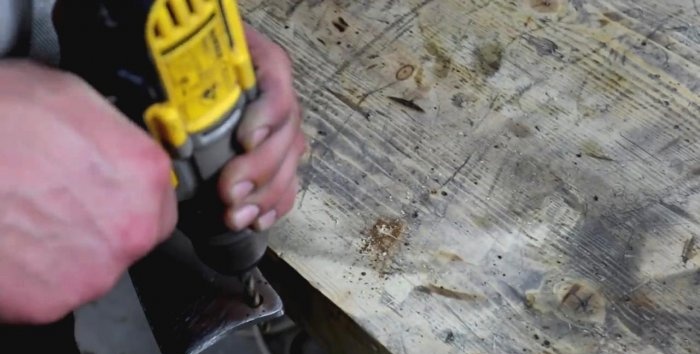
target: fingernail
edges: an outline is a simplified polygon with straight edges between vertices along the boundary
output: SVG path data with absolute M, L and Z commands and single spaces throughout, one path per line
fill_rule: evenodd
M 240 230 L 246 227 L 252 223 L 259 214 L 259 207 L 252 205 L 248 205 L 243 207 L 235 212 L 233 216 L 233 223 L 236 229 Z
M 271 227 L 274 223 L 276 220 L 277 214 L 275 210 L 273 210 L 268 212 L 262 216 L 257 220 L 257 228 L 262 231 L 267 229 Z
M 235 202 L 243 200 L 246 197 L 252 192 L 254 188 L 254 184 L 249 181 L 244 181 L 236 184 L 233 186 L 231 194 L 232 200 Z
M 264 139 L 268 137 L 270 130 L 268 127 L 262 127 L 264 128 L 259 128 L 253 131 L 249 136 L 247 147 L 250 149 L 257 147 Z

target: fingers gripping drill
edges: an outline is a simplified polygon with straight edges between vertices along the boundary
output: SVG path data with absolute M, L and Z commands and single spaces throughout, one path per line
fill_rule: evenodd
M 233 233 L 226 227 L 223 220 L 224 207 L 218 195 L 218 176 L 223 165 L 242 150 L 235 140 L 235 132 L 247 103 L 256 98 L 256 78 L 243 31 L 242 23 L 235 0 L 58 0 L 54 16 L 61 49 L 61 67 L 79 75 L 112 101 L 123 113 L 144 129 L 167 150 L 172 158 L 172 182 L 179 198 L 179 214 L 178 229 L 189 237 L 199 258 L 219 274 L 241 277 L 250 306 L 258 306 L 262 300 L 255 290 L 255 280 L 251 274 L 267 248 L 266 235 L 247 232 Z

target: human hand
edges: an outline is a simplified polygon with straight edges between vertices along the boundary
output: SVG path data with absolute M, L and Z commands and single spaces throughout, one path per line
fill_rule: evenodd
M 132 124 L 86 84 L 70 75 L 20 61 L 0 61 L 0 322 L 39 324 L 55 321 L 81 305 L 105 294 L 133 262 L 144 255 L 173 232 L 177 216 L 176 199 L 169 179 L 170 161 L 168 156 L 142 129 Z
M 296 171 L 300 158 L 306 150 L 306 141 L 301 128 L 301 109 L 294 92 L 291 62 L 283 49 L 250 26 L 246 25 L 245 30 L 250 52 L 256 68 L 260 97 L 246 108 L 246 112 L 238 130 L 238 138 L 245 149 L 245 153 L 232 159 L 223 169 L 219 183 L 221 197 L 227 205 L 226 222 L 231 229 L 238 231 L 250 227 L 257 230 L 265 230 L 290 211 L 293 206 L 298 184 Z

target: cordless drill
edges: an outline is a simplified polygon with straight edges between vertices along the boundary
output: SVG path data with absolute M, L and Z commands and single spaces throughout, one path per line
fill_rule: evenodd
M 220 274 L 242 277 L 253 306 L 257 303 L 253 281 L 248 275 L 262 257 L 267 247 L 267 236 L 249 231 L 233 232 L 227 228 L 223 220 L 224 206 L 219 196 L 217 185 L 221 169 L 231 158 L 243 150 L 236 140 L 236 129 L 247 103 L 256 98 L 256 78 L 244 34 L 244 30 L 235 0 L 58 0 L 54 12 L 54 21 L 60 44 L 61 67 L 80 76 L 111 101 L 120 111 L 145 130 L 170 153 L 172 164 L 172 182 L 178 196 L 179 212 L 178 229 L 189 237 L 200 260 Z

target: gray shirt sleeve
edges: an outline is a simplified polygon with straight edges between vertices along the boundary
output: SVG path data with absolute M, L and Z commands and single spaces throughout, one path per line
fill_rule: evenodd
M 26 56 L 49 65 L 57 64 L 59 57 L 58 40 L 51 19 L 51 13 L 56 0 L 0 0 L 0 58 L 8 56 L 18 45 L 26 46 Z
M 6 56 L 17 44 L 18 38 L 24 24 L 26 24 L 29 6 L 31 5 L 31 1 L 21 0 L 0 0 L 0 57 Z

